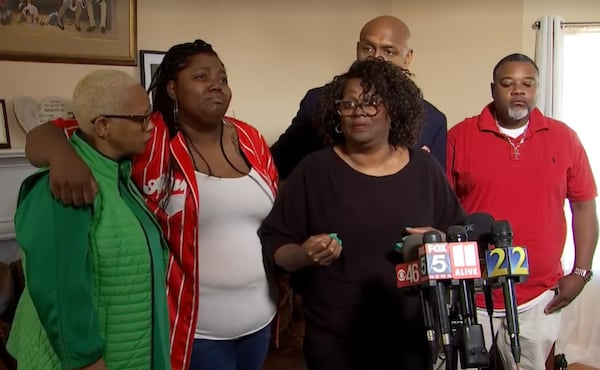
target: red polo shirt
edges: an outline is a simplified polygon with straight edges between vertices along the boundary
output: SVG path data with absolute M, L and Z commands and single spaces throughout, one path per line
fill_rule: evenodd
M 531 300 L 555 285 L 563 275 L 560 259 L 566 239 L 566 223 L 564 213 L 565 198 L 578 203 L 593 200 L 598 193 L 586 153 L 575 132 L 563 123 L 544 116 L 536 107 L 531 113 L 528 127 L 523 134 L 525 139 L 519 150 L 518 160 L 512 155 L 513 149 L 505 135 L 499 132 L 495 119 L 490 110 L 491 104 L 484 108 L 480 115 L 468 118 L 451 129 L 448 134 L 446 175 L 467 213 L 487 212 L 497 220 L 508 220 L 512 227 L 515 245 L 527 247 L 529 259 L 530 275 L 526 282 L 517 284 L 517 301 L 519 305 Z M 494 293 L 494 308 L 504 308 L 501 290 Z M 483 297 L 477 297 L 477 306 L 484 307 Z

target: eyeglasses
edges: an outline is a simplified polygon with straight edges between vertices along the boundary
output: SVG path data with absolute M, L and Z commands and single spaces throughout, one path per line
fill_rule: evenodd
M 103 114 L 98 116 L 91 121 L 92 124 L 95 124 L 96 120 L 101 117 L 110 118 L 125 119 L 137 123 L 141 125 L 142 131 L 147 131 L 149 126 L 152 113 L 149 113 L 144 115 L 117 115 Z
M 367 102 L 360 102 L 349 100 L 336 100 L 335 104 L 338 114 L 343 117 L 349 117 L 353 116 L 358 108 L 368 117 L 372 117 L 378 114 L 381 109 L 381 102 L 377 101 L 378 100 Z

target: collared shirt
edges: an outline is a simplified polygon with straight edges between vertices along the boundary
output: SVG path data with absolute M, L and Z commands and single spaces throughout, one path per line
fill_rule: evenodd
M 480 115 L 468 118 L 451 129 L 448 134 L 446 175 L 467 213 L 487 212 L 497 220 L 508 220 L 512 227 L 515 245 L 527 247 L 529 259 L 530 275 L 526 281 L 517 285 L 517 303 L 522 304 L 533 299 L 554 286 L 563 275 L 560 259 L 566 239 L 566 222 L 564 214 L 565 199 L 575 202 L 592 201 L 598 193 L 586 153 L 575 132 L 563 123 L 545 116 L 536 108 L 531 112 L 528 129 L 515 140 L 499 132 L 492 111 L 492 103 L 484 108 Z M 501 292 L 494 292 L 494 308 L 504 308 Z M 483 306 L 483 300 L 478 298 L 478 305 Z

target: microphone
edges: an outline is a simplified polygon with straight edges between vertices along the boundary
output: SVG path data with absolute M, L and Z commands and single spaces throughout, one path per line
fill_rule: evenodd
M 420 287 L 421 281 L 421 268 L 419 260 L 419 249 L 423 244 L 423 234 L 413 234 L 403 238 L 402 242 L 396 244 L 395 249 L 402 257 L 404 263 L 396 265 L 397 288 L 414 287 Z M 438 348 L 436 340 L 435 323 L 431 302 L 423 289 L 418 289 L 419 298 L 423 316 L 426 333 L 426 337 L 432 359 L 433 368 L 435 369 L 435 364 L 437 360 Z
M 396 265 L 397 288 L 418 288 L 425 320 L 428 340 L 431 346 L 433 355 L 437 356 L 437 346 L 435 340 L 435 321 L 438 323 L 442 346 L 445 354 L 447 367 L 457 363 L 451 345 L 452 327 L 447 305 L 446 285 L 453 284 L 460 285 L 460 280 L 481 278 L 481 272 L 477 242 L 467 242 L 464 230 L 460 225 L 459 235 L 457 241 L 450 243 L 444 242 L 441 234 L 437 231 L 429 231 L 422 235 L 411 235 L 404 238 L 402 242 L 396 245 L 396 251 L 401 254 L 403 263 Z M 466 299 L 471 301 L 471 310 L 475 312 L 472 295 Z M 477 333 L 471 334 L 470 327 L 466 337 L 476 337 Z M 474 315 L 471 315 L 472 320 L 476 320 Z M 468 363 L 466 359 L 462 363 Z
M 410 234 L 412 235 L 405 236 L 399 244 L 398 242 L 395 246 L 396 251 L 399 252 L 402 258 L 402 261 L 413 261 L 418 260 L 419 252 L 418 248 L 423 244 L 423 234 Z
M 422 278 L 420 261 L 419 260 L 419 247 L 422 246 L 423 242 L 422 234 L 413 234 L 404 237 L 401 242 L 395 244 L 394 248 L 396 252 L 400 254 L 402 262 L 396 265 L 396 277 L 397 287 L 400 288 L 416 287 L 420 286 Z
M 447 368 L 453 363 L 455 363 L 451 349 L 451 327 L 449 315 L 446 303 L 446 288 L 444 282 L 438 280 L 447 280 L 452 278 L 452 272 L 449 255 L 447 248 L 447 243 L 443 242 L 441 234 L 437 231 L 429 231 L 423 234 L 423 248 L 421 248 L 421 266 L 423 274 L 424 286 L 427 287 L 435 306 L 440 332 L 442 346 L 447 362 Z
M 460 314 L 461 318 L 458 339 L 459 354 L 462 368 L 476 368 L 489 366 L 489 358 L 485 343 L 482 326 L 477 323 L 475 303 L 474 300 L 474 283 L 473 278 L 481 278 L 481 271 L 479 262 L 478 246 L 476 242 L 468 242 L 467 237 L 466 228 L 459 225 L 454 225 L 449 227 L 447 235 L 448 248 L 451 252 L 453 269 L 463 268 L 463 278 L 458 281 Z M 455 363 L 452 367 L 456 368 Z
M 468 239 L 468 240 L 477 242 L 480 256 L 481 264 L 486 263 L 486 253 L 493 241 L 492 225 L 494 224 L 495 220 L 489 213 L 479 212 L 468 215 L 465 219 L 465 227 Z M 493 300 L 491 286 L 491 281 L 484 279 L 479 282 L 476 282 L 476 287 L 483 287 L 486 310 L 490 318 L 493 317 Z M 491 332 L 493 334 L 492 320 L 490 319 Z
M 489 278 L 497 278 L 499 282 L 509 278 L 519 282 L 523 282 L 529 274 L 529 269 L 528 256 L 526 248 L 521 246 L 513 246 L 513 236 L 511 227 L 508 221 L 503 220 L 494 222 L 492 226 L 493 241 L 494 249 L 488 250 L 486 252 L 487 272 Z
M 515 283 L 522 281 L 529 273 L 529 267 L 526 249 L 523 247 L 514 247 L 512 230 L 508 221 L 496 221 L 492 226 L 492 232 L 494 236 L 494 249 L 486 251 L 486 258 L 488 278 L 496 279 L 502 286 L 507 323 L 511 346 L 511 350 L 516 363 L 520 363 L 521 351 L 519 336 L 519 329 L 517 305 L 515 289 Z
M 490 214 L 482 212 L 474 213 L 467 216 L 464 221 L 466 234 L 469 241 L 474 241 L 478 243 L 480 253 L 483 253 L 493 241 L 492 226 L 495 221 L 493 217 Z

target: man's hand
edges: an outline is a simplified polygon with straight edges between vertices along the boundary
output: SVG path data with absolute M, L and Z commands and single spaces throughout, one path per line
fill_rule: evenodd
M 586 283 L 583 277 L 575 274 L 569 274 L 560 279 L 556 288 L 558 292 L 552 300 L 547 305 L 544 310 L 545 314 L 550 314 L 563 308 L 570 304 L 580 293 L 583 289 Z
M 325 266 L 329 265 L 335 261 L 340 255 L 343 247 L 338 243 L 336 239 L 326 234 L 319 234 L 321 235 L 310 236 L 301 246 L 306 252 L 308 257 L 312 262 L 314 264 Z
M 56 153 L 54 160 L 50 160 L 50 185 L 53 196 L 66 205 L 70 205 L 79 206 L 92 204 L 98 190 L 97 185 L 89 168 L 85 162 L 72 149 L 61 153 Z
M 107 370 L 107 368 L 103 358 L 100 358 L 100 359 L 93 363 L 80 369 L 81 370 Z

